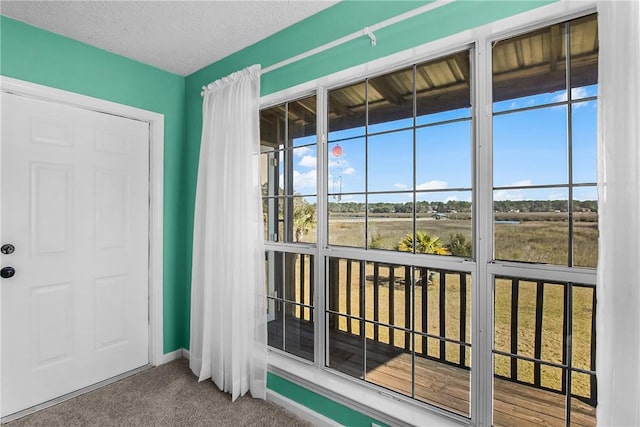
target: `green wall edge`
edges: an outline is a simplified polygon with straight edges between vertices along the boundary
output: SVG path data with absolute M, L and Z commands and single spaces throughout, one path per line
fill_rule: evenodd
M 271 390 L 318 413 L 343 425 L 357 427 L 371 427 L 372 423 L 382 426 L 388 426 L 388 425 L 336 402 L 330 399 L 276 375 L 272 373 L 267 373 L 267 387 Z

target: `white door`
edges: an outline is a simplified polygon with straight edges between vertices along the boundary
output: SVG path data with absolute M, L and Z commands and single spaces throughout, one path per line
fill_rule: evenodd
M 13 253 L 1 255 L 0 268 L 14 267 L 15 275 L 6 269 L 0 281 L 2 328 L 2 417 L 148 364 L 148 315 L 149 139 L 147 123 L 59 104 L 10 94 L 2 93 L 1 174 L 1 245 L 12 244 L 15 249 Z

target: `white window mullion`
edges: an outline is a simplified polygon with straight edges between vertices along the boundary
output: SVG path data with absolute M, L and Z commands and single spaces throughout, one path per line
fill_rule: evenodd
M 493 332 L 493 296 L 492 277 L 486 266 L 493 260 L 492 170 L 492 92 L 491 44 L 485 38 L 481 38 L 476 45 L 473 64 L 475 89 L 473 93 L 474 98 L 475 142 L 475 192 L 474 196 L 475 238 L 474 246 L 476 261 L 476 270 L 472 290 L 472 366 L 471 399 L 472 425 L 487 427 L 492 426 L 492 405 L 493 371 L 492 354 Z
M 327 233 L 328 227 L 327 185 L 326 173 L 327 145 L 327 93 L 325 88 L 319 86 L 316 92 L 316 114 L 317 148 L 316 163 L 317 195 L 316 199 L 317 231 L 315 261 L 315 272 L 314 295 L 315 299 L 314 322 L 314 336 L 315 364 L 324 368 L 328 342 L 325 338 L 327 322 L 326 317 L 326 301 L 327 289 L 325 285 L 326 281 L 326 263 L 323 249 L 327 247 L 328 237 Z

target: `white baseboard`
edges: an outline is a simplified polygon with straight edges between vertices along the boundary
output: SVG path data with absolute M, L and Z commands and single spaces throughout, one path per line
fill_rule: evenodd
M 188 360 L 190 359 L 190 354 L 189 350 L 183 348 L 181 349 L 182 353 L 182 358 L 184 358 Z
M 177 359 L 184 357 L 183 355 L 184 349 L 179 349 L 172 352 L 164 354 L 158 357 L 155 362 L 155 366 L 157 366 L 165 364 Z
M 270 401 L 293 413 L 303 419 L 311 423 L 315 426 L 326 427 L 338 427 L 342 425 L 325 416 L 314 411 L 309 408 L 283 396 L 271 390 L 267 389 L 266 394 L 266 400 Z

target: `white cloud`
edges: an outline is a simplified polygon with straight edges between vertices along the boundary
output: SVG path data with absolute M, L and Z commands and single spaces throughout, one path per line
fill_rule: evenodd
M 527 98 L 523 99 L 517 99 L 510 102 L 508 107 L 506 108 L 509 109 L 523 108 L 527 107 L 532 106 L 536 104 L 536 99 L 534 98 Z
M 294 170 L 293 174 L 294 190 L 307 189 L 315 189 L 316 185 L 316 169 L 307 172 L 301 173 L 295 170 Z
M 336 161 L 334 160 L 329 160 L 328 165 L 329 168 L 333 174 L 338 176 L 343 175 L 352 175 L 357 171 L 352 167 L 351 167 L 349 162 L 345 160 Z
M 448 188 L 448 184 L 446 181 L 436 180 L 432 180 L 417 185 L 417 189 L 420 190 L 427 190 L 444 189 Z
M 565 200 L 567 199 L 567 195 L 566 193 L 558 192 L 550 192 L 548 196 L 548 200 Z
M 302 157 L 312 152 L 312 150 L 308 147 L 297 147 L 299 148 L 294 148 L 293 152 L 296 157 Z
M 304 155 L 301 159 L 297 164 L 302 167 L 316 168 L 316 157 L 314 156 L 308 155 Z
M 494 200 L 499 201 L 508 200 L 517 201 L 524 200 L 524 190 L 520 189 L 514 189 L 512 190 L 506 189 L 494 191 Z M 513 187 L 522 186 L 528 186 L 532 185 L 532 180 L 522 180 L 509 184 L 509 186 L 515 186 Z
M 586 88 L 582 87 L 576 87 L 578 88 L 573 88 L 571 92 L 572 96 L 572 99 L 579 99 L 587 97 L 588 95 Z
M 407 189 L 407 185 L 406 184 L 396 183 L 392 186 L 394 186 L 394 188 L 399 189 Z
M 581 99 L 587 97 L 588 95 L 586 88 L 582 87 L 579 87 L 571 89 L 572 100 Z M 556 95 L 552 98 L 552 102 L 562 102 L 567 101 L 567 95 L 566 91 L 561 94 Z M 586 105 L 586 103 L 580 103 L 578 104 L 574 104 L 573 108 L 578 108 L 582 107 Z
M 355 169 L 352 167 L 346 167 L 342 172 L 343 175 L 353 175 L 355 173 Z
M 307 172 L 301 173 L 294 169 L 293 173 L 294 191 L 299 191 L 302 189 L 310 189 L 315 190 L 316 186 L 316 170 L 314 169 Z M 284 182 L 284 176 L 281 174 L 279 178 L 280 182 Z M 311 191 L 306 191 L 304 192 L 308 193 Z
M 551 100 L 553 102 L 562 102 L 567 101 L 567 96 L 566 92 L 563 92 L 563 93 L 553 96 Z
M 456 201 L 459 199 L 455 196 L 451 196 L 447 197 L 444 201 L 445 203 L 451 201 Z
M 515 190 L 498 190 L 494 192 L 494 201 L 502 201 L 506 200 L 517 201 L 524 200 L 524 194 L 522 190 L 517 189 Z

